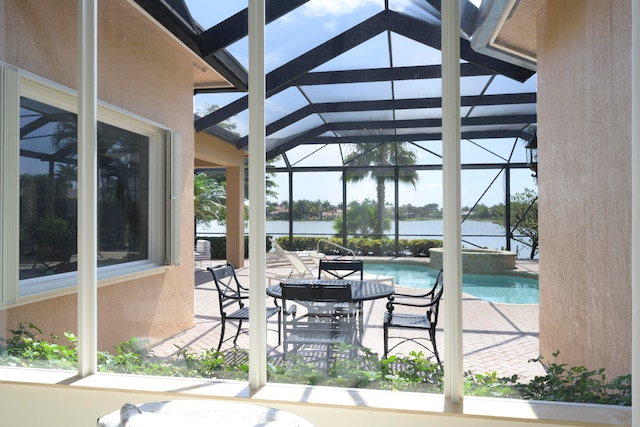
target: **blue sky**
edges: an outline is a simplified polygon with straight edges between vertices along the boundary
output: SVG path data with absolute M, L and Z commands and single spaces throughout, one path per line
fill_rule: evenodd
M 268 72 L 368 17 L 374 15 L 384 8 L 384 0 L 311 0 L 303 6 L 267 26 L 265 64 Z M 378 54 L 387 44 L 387 34 L 381 34 L 316 69 L 325 70 L 381 67 L 390 65 L 387 56 Z M 297 174 L 294 189 L 294 199 L 329 200 L 334 203 L 340 203 L 340 177 L 330 175 L 320 178 L 316 175 Z M 193 16 L 204 28 L 208 28 L 248 6 L 246 0 L 212 2 L 208 0 L 185 0 Z M 403 66 L 440 63 L 440 52 L 393 33 L 394 65 Z M 400 188 L 400 204 L 409 203 L 416 205 L 435 203 L 442 205 L 442 181 L 440 173 L 425 173 L 421 174 L 416 191 L 408 185 Z M 494 163 L 502 161 L 493 152 L 504 158 L 510 155 L 512 141 L 464 141 L 462 147 L 462 163 Z M 308 87 L 305 95 L 317 101 L 342 96 L 356 100 L 379 96 L 385 89 L 382 85 L 370 84 L 366 89 L 344 86 Z M 497 170 L 475 170 L 462 172 L 462 205 L 472 206 L 495 178 Z M 300 165 L 338 165 L 340 154 L 336 146 L 317 151 L 318 146 L 297 148 L 289 153 L 291 161 Z M 298 90 L 290 89 L 268 99 L 266 103 L 267 123 L 308 102 Z M 523 85 L 502 77 L 490 82 L 488 93 L 507 93 L 515 91 L 536 91 L 535 76 Z M 242 93 L 200 95 L 194 96 L 194 112 L 208 105 L 223 106 L 246 94 Z M 432 86 L 418 86 L 413 82 L 395 82 L 396 96 L 402 97 L 403 91 L 414 96 L 434 96 L 439 90 L 437 79 Z M 525 188 L 537 188 L 529 170 L 513 170 L 511 183 L 512 193 L 521 192 Z M 504 179 L 500 176 L 483 197 L 481 203 L 491 205 L 504 202 Z M 374 183 L 364 183 L 349 189 L 349 200 L 376 199 Z M 478 93 L 487 82 L 487 77 L 466 78 L 461 83 L 461 95 Z M 248 68 L 246 38 L 230 46 L 226 49 Z M 409 0 L 396 0 L 391 2 L 395 11 L 418 15 L 425 14 Z M 232 118 L 239 133 L 245 135 L 248 128 L 248 117 L 246 112 Z M 288 192 L 287 176 L 282 175 L 276 178 L 280 200 L 286 199 Z M 518 141 L 514 156 L 515 162 L 525 162 L 524 141 Z M 431 143 L 428 147 L 432 152 L 441 153 L 441 143 Z M 421 158 L 431 156 L 422 150 L 416 150 L 419 164 Z M 387 199 L 393 201 L 393 190 L 387 188 Z M 316 118 L 310 117 L 305 125 L 311 126 Z M 429 114 L 440 115 L 439 110 L 433 109 Z M 297 130 L 292 128 L 282 131 L 291 133 Z M 487 148 L 479 148 L 476 143 Z

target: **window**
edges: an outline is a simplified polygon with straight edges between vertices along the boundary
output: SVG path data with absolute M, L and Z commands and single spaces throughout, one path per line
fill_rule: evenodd
M 78 156 L 77 119 L 75 114 L 23 97 L 20 102 L 21 137 L 20 142 L 20 279 L 24 279 L 68 272 L 77 270 L 77 160 Z M 105 123 L 98 123 L 98 249 L 97 266 L 103 266 L 147 259 L 149 252 L 148 232 L 149 202 L 149 138 Z
M 75 93 L 38 78 L 10 72 L 5 68 L 4 88 L 14 86 L 16 97 L 5 96 L 3 108 L 19 111 L 15 121 L 5 119 L 10 132 L 6 133 L 1 145 L 8 167 L 2 169 L 2 180 L 18 183 L 9 191 L 5 191 L 2 204 L 9 213 L 15 205 L 15 214 L 4 218 L 5 248 L 18 249 L 14 263 L 7 257 L 3 261 L 11 276 L 2 283 L 2 303 L 12 303 L 19 299 L 75 286 L 77 281 L 78 203 L 78 161 L 77 104 Z M 101 104 L 98 109 L 97 144 L 98 185 L 96 189 L 97 209 L 97 261 L 99 279 L 111 278 L 154 268 L 171 261 L 172 242 L 177 242 L 172 232 L 180 221 L 173 221 L 166 195 L 170 189 L 170 174 L 178 171 L 171 160 L 172 134 L 159 126 L 116 109 Z

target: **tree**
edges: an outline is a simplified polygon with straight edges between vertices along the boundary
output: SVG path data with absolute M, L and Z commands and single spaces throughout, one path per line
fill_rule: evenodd
M 219 109 L 219 105 L 205 103 L 205 104 L 196 110 L 196 114 L 202 117 L 204 117 L 213 112 Z M 236 134 L 235 130 L 238 126 L 229 119 L 224 120 L 216 125 L 220 127 Z
M 538 210 L 537 193 L 533 190 L 525 188 L 524 192 L 515 194 L 511 196 L 511 222 L 515 230 L 520 234 L 529 238 L 531 247 L 530 258 L 533 259 L 538 248 Z
M 371 144 L 365 143 L 353 144 L 349 150 L 344 163 L 348 166 L 379 166 L 386 165 L 392 167 L 383 169 L 348 169 L 346 176 L 347 182 L 359 182 L 369 177 L 376 183 L 377 207 L 373 234 L 382 236 L 385 229 L 384 213 L 385 209 L 385 182 L 393 182 L 395 178 L 395 165 L 413 165 L 416 161 L 416 154 L 406 147 L 406 143 L 402 143 L 381 143 L 371 148 Z M 400 169 L 398 178 L 401 182 L 415 186 L 418 179 L 417 171 L 413 170 Z
M 266 175 L 266 198 L 277 198 L 277 193 L 275 190 L 278 186 L 272 178 L 276 175 L 272 172 L 268 172 L 268 168 L 274 164 L 279 158 L 279 156 L 266 161 L 267 170 Z M 205 104 L 196 110 L 196 114 L 203 117 L 219 109 L 219 105 L 205 103 Z M 216 125 L 231 132 L 239 137 L 240 136 L 235 130 L 237 127 L 236 123 L 232 122 L 230 118 Z M 226 175 L 223 173 L 221 174 L 210 175 L 222 188 L 226 195 Z M 244 179 L 245 193 L 245 200 L 248 200 L 248 173 L 245 173 Z M 244 163 L 245 171 L 248 171 L 248 159 L 245 158 Z M 226 210 L 223 210 L 224 215 L 217 221 L 222 221 L 226 220 Z
M 349 205 L 346 211 L 347 224 L 346 235 L 354 235 L 362 237 L 368 237 L 375 236 L 375 225 L 377 218 L 377 211 L 376 202 L 366 198 L 361 204 L 357 201 L 352 201 Z M 334 222 L 333 227 L 339 237 L 342 233 L 343 218 L 339 217 Z M 385 229 L 390 228 L 390 220 L 386 218 L 383 225 Z
M 226 218 L 226 192 L 224 187 L 214 179 L 203 173 L 197 173 L 194 178 L 194 215 L 196 222 L 202 224 L 214 221 L 223 222 Z

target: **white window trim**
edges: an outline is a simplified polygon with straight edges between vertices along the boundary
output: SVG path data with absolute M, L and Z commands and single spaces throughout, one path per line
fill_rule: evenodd
M 0 154 L 2 185 L 0 192 L 3 215 L 0 224 L 0 244 L 2 284 L 0 291 L 0 308 L 10 307 L 72 293 L 77 291 L 77 272 L 19 280 L 19 254 L 15 248 L 19 247 L 19 227 L 15 227 L 19 220 L 19 119 L 20 97 L 26 97 L 77 114 L 77 92 L 41 77 L 0 62 L 1 105 L 2 143 Z M 149 258 L 145 260 L 98 268 L 97 273 L 99 286 L 116 283 L 166 271 L 166 264 L 179 265 L 179 244 L 177 256 L 175 247 L 169 254 L 165 249 L 167 242 L 179 242 L 180 214 L 176 205 L 181 199 L 179 182 L 180 177 L 179 152 L 179 134 L 171 131 L 165 126 L 107 103 L 98 102 L 98 121 L 148 137 L 150 146 L 149 175 L 151 190 L 149 194 Z
M 6 179 L 10 176 L 19 175 L 19 144 L 7 144 L 3 141 L 14 141 L 19 140 L 19 108 L 15 107 L 19 102 L 18 69 L 0 62 L 0 203 L 1 214 L 0 219 L 0 305 L 3 301 L 14 302 L 18 299 L 19 252 L 15 249 L 19 247 L 19 227 L 15 227 L 19 220 L 19 184 L 17 180 Z

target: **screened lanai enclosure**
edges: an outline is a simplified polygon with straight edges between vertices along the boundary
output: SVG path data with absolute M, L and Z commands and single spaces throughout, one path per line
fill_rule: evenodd
M 268 179 L 273 182 L 267 202 L 267 218 L 279 219 L 280 229 L 266 229 L 269 235 L 317 235 L 321 227 L 327 235 L 388 237 L 397 251 L 400 238 L 441 238 L 442 176 L 442 105 L 440 0 L 376 0 L 356 2 L 338 2 L 291 0 L 266 0 L 266 152 Z M 492 39 L 486 34 L 493 18 L 480 12 L 478 1 L 460 1 L 460 51 L 462 231 L 464 246 L 520 251 L 532 242 L 516 231 L 519 219 L 503 213 L 504 226 L 480 227 L 477 220 L 500 209 L 510 212 L 512 195 L 537 190 L 527 146 L 535 145 L 536 113 L 536 86 L 535 65 L 524 57 L 491 54 Z M 214 13 L 205 1 L 175 0 L 173 6 L 184 18 L 174 23 L 203 56 L 225 66 L 237 89 L 204 87 L 195 89 L 196 132 L 210 132 L 241 149 L 248 149 L 248 96 L 245 91 L 248 65 L 247 1 L 217 2 Z M 316 202 L 313 209 L 304 213 L 299 211 L 301 201 Z M 145 6 L 152 13 L 158 13 L 158 6 Z M 329 224 L 323 227 L 316 221 L 324 219 Z M 528 256 L 528 248 L 520 256 Z

